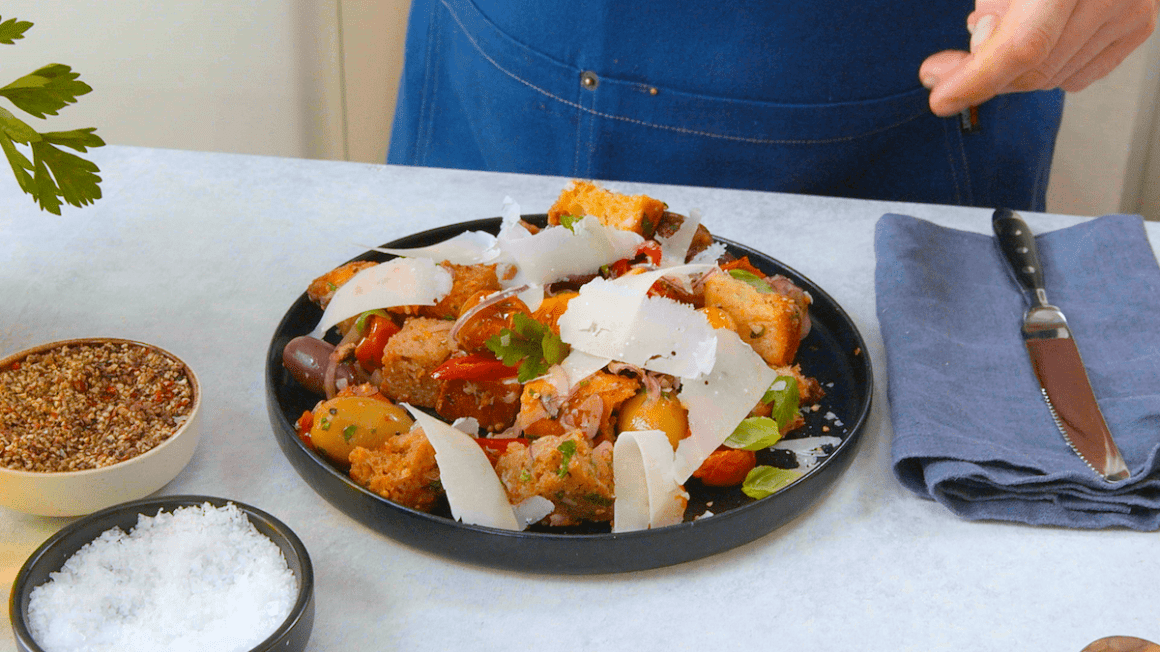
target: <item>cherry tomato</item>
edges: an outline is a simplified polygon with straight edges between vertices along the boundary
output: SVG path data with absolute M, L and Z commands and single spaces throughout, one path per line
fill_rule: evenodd
M 371 315 L 368 320 L 369 326 L 366 333 L 356 347 L 355 354 L 363 368 L 370 372 L 382 367 L 383 350 L 390 338 L 401 330 L 390 318 L 377 315 Z
M 652 265 L 656 266 L 660 264 L 662 257 L 662 251 L 659 244 L 652 240 L 648 240 L 641 244 L 637 249 L 637 254 L 646 256 Z
M 702 464 L 693 474 L 693 477 L 699 478 L 703 484 L 708 486 L 723 487 L 742 485 L 747 475 L 756 466 L 756 454 L 752 451 L 722 447 L 718 447 Z
M 525 446 L 529 446 L 530 440 L 523 438 L 487 438 L 481 437 L 475 439 L 484 451 L 493 466 L 497 463 L 499 458 L 507 449 L 512 443 L 519 443 Z
M 296 427 L 297 433 L 302 440 L 309 448 L 314 448 L 309 434 L 313 424 L 313 411 L 306 410 L 296 422 Z

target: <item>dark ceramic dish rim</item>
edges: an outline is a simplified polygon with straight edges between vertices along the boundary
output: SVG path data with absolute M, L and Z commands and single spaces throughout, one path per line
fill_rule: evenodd
M 633 532 L 588 534 L 510 531 L 458 522 L 448 517 L 420 512 L 388 501 L 358 485 L 302 443 L 277 394 L 282 379 L 281 350 L 290 338 L 310 332 L 311 327 L 288 332 L 298 307 L 308 300 L 303 292 L 280 321 L 267 351 L 266 370 L 267 408 L 278 445 L 301 476 L 322 497 L 356 520 L 402 543 L 457 560 L 499 569 L 552 574 L 596 574 L 645 570 L 703 558 L 748 543 L 780 527 L 815 503 L 851 462 L 872 408 L 873 372 L 864 339 L 849 316 L 823 289 L 795 270 L 770 257 L 731 240 L 714 237 L 734 255 L 745 255 L 767 274 L 781 273 L 812 294 L 811 318 L 844 336 L 849 373 L 861 378 L 855 412 L 842 420 L 848 427 L 846 435 L 829 456 L 779 493 L 712 516 L 661 528 Z M 501 218 L 487 218 L 443 226 L 405 236 L 382 246 L 386 248 L 406 248 L 430 245 L 469 230 L 498 231 Z M 698 532 L 705 533 L 693 550 L 681 552 L 678 545 Z M 394 257 L 371 250 L 351 260 L 386 260 Z M 524 215 L 523 219 L 542 225 L 547 216 Z M 779 502 L 788 506 L 774 511 L 768 507 Z M 706 529 L 729 536 L 713 537 Z
M 313 566 L 308 552 L 302 541 L 286 524 L 263 510 L 235 500 L 205 495 L 174 495 L 145 498 L 115 505 L 78 519 L 56 532 L 35 550 L 21 567 L 13 583 L 9 601 L 9 614 L 18 649 L 22 652 L 45 652 L 32 636 L 27 620 L 27 608 L 31 591 L 48 579 L 48 574 L 59 570 L 67 559 L 106 530 L 119 526 L 126 530 L 135 525 L 138 514 L 153 516 L 160 511 L 170 512 L 177 508 L 208 503 L 219 508 L 227 504 L 234 504 L 244 513 L 260 532 L 278 545 L 298 580 L 298 594 L 288 617 L 271 635 L 253 648 L 250 652 L 270 652 L 276 649 L 302 650 L 313 626 L 314 594 Z M 48 557 L 58 560 L 50 570 L 42 567 Z M 293 551 L 294 560 L 287 554 L 287 550 Z

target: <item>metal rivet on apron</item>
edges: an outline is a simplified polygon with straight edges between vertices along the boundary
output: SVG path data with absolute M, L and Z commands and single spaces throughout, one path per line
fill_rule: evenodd
M 580 76 L 581 80 L 581 84 L 585 89 L 592 90 L 598 86 L 599 80 L 596 74 L 590 71 L 583 71 Z
M 649 90 L 649 94 L 654 96 L 658 94 L 658 89 L 652 86 Z

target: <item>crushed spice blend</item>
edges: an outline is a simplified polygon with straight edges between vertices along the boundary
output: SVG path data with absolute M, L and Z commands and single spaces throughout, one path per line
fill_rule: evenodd
M 193 407 L 193 388 L 183 363 L 144 345 L 121 342 L 106 343 L 65 345 L 28 356 L 0 370 L 0 466 L 16 470 L 40 472 L 61 472 L 94 469 L 118 463 L 146 452 L 164 442 L 178 430 Z

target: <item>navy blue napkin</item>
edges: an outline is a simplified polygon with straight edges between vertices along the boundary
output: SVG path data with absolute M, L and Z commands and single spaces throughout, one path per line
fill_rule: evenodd
M 1102 410 L 1133 476 L 1110 485 L 1088 468 L 1063 441 L 1043 401 L 1019 332 L 1026 304 L 991 236 L 946 228 L 908 216 L 886 214 L 877 223 L 875 243 L 877 311 L 887 356 L 888 393 L 893 425 L 893 469 L 898 480 L 915 494 L 934 499 L 962 517 L 1083 528 L 1127 527 L 1139 530 L 1160 530 L 1160 302 L 1160 270 L 1139 216 L 1110 215 L 1037 236 L 1049 303 L 1059 306 L 1068 319 Z

